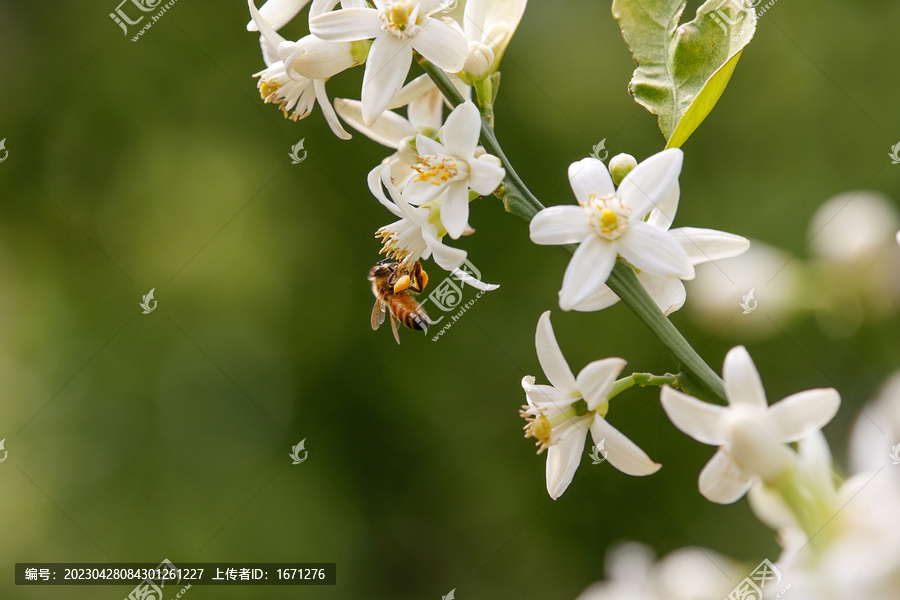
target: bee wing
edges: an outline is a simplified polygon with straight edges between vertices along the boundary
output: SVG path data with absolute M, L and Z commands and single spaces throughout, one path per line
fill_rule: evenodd
M 400 338 L 399 333 L 398 322 L 395 318 L 393 314 L 390 314 L 390 320 L 392 329 L 394 337 L 398 345 L 400 344 Z
M 385 313 L 386 307 L 384 303 L 376 299 L 371 316 L 371 325 L 373 330 L 377 330 L 383 323 L 385 318 Z

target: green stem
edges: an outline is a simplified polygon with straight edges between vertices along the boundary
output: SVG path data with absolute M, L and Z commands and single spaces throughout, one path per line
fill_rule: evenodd
M 656 336 L 674 357 L 680 368 L 679 381 L 683 390 L 687 393 L 706 400 L 725 401 L 724 383 L 711 367 L 703 360 L 681 333 L 662 312 L 638 280 L 635 271 L 619 258 L 607 282 L 608 286 Z M 523 182 L 504 153 L 488 120 L 483 118 L 481 140 L 486 151 L 498 157 L 506 171 L 506 177 L 500 189 L 496 193 L 503 201 L 507 211 L 529 221 L 544 207 Z M 420 63 L 450 103 L 455 106 L 465 102 L 464 98 L 449 80 L 444 72 L 424 59 L 419 59 Z
M 626 390 L 636 385 L 643 387 L 650 386 L 661 386 L 665 385 L 678 386 L 678 375 L 668 374 L 659 376 L 649 373 L 634 373 L 630 376 L 622 378 L 616 381 L 608 395 L 606 400 L 610 400 Z

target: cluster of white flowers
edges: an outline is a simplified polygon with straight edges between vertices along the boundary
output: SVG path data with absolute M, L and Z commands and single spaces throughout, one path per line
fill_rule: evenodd
M 433 257 L 436 263 L 479 289 L 495 289 L 458 270 L 467 253 L 443 244 L 444 236 L 456 239 L 474 231 L 469 225 L 469 201 L 495 192 L 506 175 L 499 159 L 479 146 L 482 124 L 480 111 L 470 100 L 459 105 L 443 121 L 445 100 L 427 74 L 406 83 L 415 55 L 444 71 L 464 97 L 471 97 L 471 86 L 495 73 L 504 52 L 524 12 L 527 0 L 468 0 L 459 23 L 450 16 L 457 3 L 435 0 L 313 0 L 309 8 L 309 34 L 294 42 L 277 33 L 309 4 L 309 0 L 269 0 L 259 9 L 249 0 L 251 17 L 247 30 L 258 31 L 266 68 L 255 75 L 264 101 L 277 104 L 289 119 L 304 119 L 318 103 L 332 131 L 341 139 L 351 139 L 341 120 L 371 139 L 390 148 L 394 152 L 368 175 L 369 190 L 399 220 L 378 230 L 376 236 L 383 241 L 382 254 L 408 267 L 421 259 Z M 325 90 L 327 80 L 358 65 L 365 65 L 360 100 L 337 99 L 333 106 Z M 393 111 L 406 107 L 406 117 Z

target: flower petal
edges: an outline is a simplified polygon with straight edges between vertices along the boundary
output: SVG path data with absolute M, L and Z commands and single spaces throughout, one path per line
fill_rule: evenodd
M 580 245 L 571 259 L 564 275 L 559 301 L 561 309 L 568 311 L 600 290 L 607 280 L 612 270 L 616 260 L 616 245 L 591 233 Z
M 720 448 L 710 461 L 706 465 L 699 476 L 699 489 L 702 495 L 712 502 L 720 504 L 731 504 L 743 497 L 753 484 L 754 479 L 752 475 L 742 470 L 733 460 L 727 450 Z
M 489 154 L 484 154 L 477 158 L 469 161 L 469 176 L 467 180 L 468 187 L 481 196 L 487 196 L 493 193 L 498 187 L 505 176 L 505 172 L 498 158 Z
M 439 155 L 446 155 L 448 152 L 444 146 L 438 142 L 428 137 L 421 134 L 417 134 L 416 139 L 416 151 L 420 156 Z
M 593 158 L 585 158 L 570 165 L 568 171 L 569 181 L 575 197 L 580 204 L 587 203 L 591 194 L 601 197 L 615 193 L 615 187 L 605 164 L 600 160 Z
M 260 15 L 276 30 L 280 29 L 290 21 L 308 4 L 310 0 L 268 0 L 259 10 Z M 252 19 L 247 25 L 247 31 L 258 31 L 258 27 Z
M 459 29 L 435 18 L 427 18 L 421 30 L 412 40 L 413 48 L 425 58 L 440 68 L 450 73 L 457 73 L 463 69 L 468 52 L 468 47 L 465 37 Z
M 712 229 L 707 229 L 684 227 L 668 231 L 680 243 L 687 253 L 693 265 L 738 256 L 750 248 L 750 241 L 740 236 Z
M 646 221 L 652 225 L 664 230 L 669 230 L 674 220 L 680 200 L 680 184 L 676 181 L 674 185 L 656 207 L 652 208 Z
M 593 312 L 607 308 L 617 303 L 620 299 L 608 286 L 603 285 L 600 290 L 579 304 L 573 306 L 572 310 L 580 312 Z
M 439 89 L 435 87 L 431 87 L 423 94 L 408 103 L 407 113 L 410 124 L 415 128 L 427 128 L 439 130 L 442 125 L 443 119 L 443 111 L 444 99 Z M 399 95 L 403 95 L 404 89 L 409 86 L 404 86 Z M 398 99 L 395 97 L 394 102 Z
M 767 416 L 777 429 L 777 434 L 782 443 L 790 443 L 806 438 L 819 430 L 832 420 L 839 408 L 841 402 L 840 395 L 834 388 L 810 390 L 791 395 L 769 407 Z
M 541 316 L 538 323 L 536 333 L 536 349 L 539 362 L 546 376 L 553 386 L 569 395 L 577 393 L 576 380 L 560 349 L 553 330 L 550 319 L 550 311 L 545 311 Z
M 447 185 L 436 185 L 428 181 L 416 180 L 414 179 L 405 186 L 403 193 L 404 198 L 411 204 L 419 206 L 433 200 L 439 196 L 447 189 Z
M 659 229 L 642 221 L 629 222 L 627 231 L 617 240 L 619 247 L 618 251 L 625 260 L 638 269 L 652 274 L 664 276 L 673 276 L 685 279 L 690 279 L 694 277 L 694 269 L 686 252 L 678 241 L 667 232 Z
M 455 276 L 464 284 L 470 285 L 476 289 L 484 291 L 493 291 L 499 288 L 499 284 L 493 284 L 487 283 L 473 276 L 468 272 L 459 268 L 456 268 L 452 270 L 453 275 Z
M 580 463 L 587 432 L 577 429 L 577 425 L 572 425 L 572 431 L 563 439 L 549 448 L 547 452 L 546 474 L 547 490 L 552 499 L 556 500 L 563 494 L 572 481 L 575 473 Z
M 589 410 L 594 410 L 606 401 L 609 393 L 617 377 L 625 366 L 626 360 L 619 358 L 607 358 L 590 363 L 580 371 L 576 378 L 576 386 L 582 397 L 587 403 Z
M 683 153 L 680 149 L 672 148 L 651 156 L 636 167 L 625 177 L 618 189 L 618 194 L 624 203 L 633 210 L 631 217 L 636 220 L 642 220 L 651 209 L 663 207 L 668 195 L 677 182 L 682 168 L 683 158 Z
M 383 163 L 377 166 L 368 173 L 367 180 L 368 186 L 370 191 L 382 205 L 397 217 L 404 218 L 405 214 L 401 210 L 394 202 L 388 200 L 383 190 L 382 183 L 386 177 L 389 182 L 391 170 L 389 166 Z
M 558 245 L 576 243 L 580 242 L 593 233 L 589 225 L 584 210 L 579 206 L 563 205 L 546 208 L 537 213 L 532 219 L 530 225 L 530 236 L 533 243 L 541 245 Z
M 356 130 L 372 140 L 389 148 L 396 150 L 404 139 L 415 134 L 409 121 L 396 113 L 386 110 L 371 126 L 367 126 L 362 119 L 362 106 L 361 101 L 336 98 L 334 102 L 337 114 Z
M 745 347 L 739 346 L 730 350 L 726 356 L 723 367 L 723 376 L 726 396 L 730 405 L 734 406 L 742 404 L 763 409 L 768 407 L 764 388 L 757 369 Z
M 320 108 L 327 123 L 334 134 L 339 138 L 345 140 L 353 138 L 343 127 L 338 118 L 334 108 L 331 104 L 326 91 L 325 85 L 326 83 L 324 79 L 315 79 L 313 82 L 316 95 Z
M 432 252 L 434 261 L 442 268 L 448 271 L 452 271 L 461 265 L 465 260 L 467 255 L 466 251 L 448 246 L 441 243 L 433 233 L 423 228 L 422 235 L 427 246 Z
M 660 309 L 666 316 L 676 311 L 684 305 L 686 298 L 686 293 L 684 285 L 679 278 L 668 276 L 659 276 L 642 271 L 636 274 L 638 279 Z
M 329 12 L 313 17 L 309 20 L 310 33 L 323 40 L 351 42 L 375 38 L 383 34 L 377 10 L 369 8 L 343 8 L 340 10 Z M 393 36 L 380 36 L 384 38 Z
M 702 401 L 667 386 L 661 387 L 660 400 L 663 408 L 670 421 L 681 431 L 692 438 L 704 444 L 720 446 L 727 442 L 722 420 L 728 409 Z
M 467 101 L 455 108 L 447 118 L 444 126 L 441 130 L 441 141 L 449 154 L 468 162 L 473 158 L 481 131 L 481 120 L 479 111 L 473 102 Z
M 605 440 L 606 457 L 610 464 L 623 473 L 634 476 L 644 476 L 652 474 L 659 470 L 661 465 L 651 460 L 647 454 L 628 438 L 604 419 L 598 415 L 593 420 L 591 427 L 591 434 L 596 445 Z
M 370 126 L 383 113 L 403 84 L 412 62 L 413 51 L 408 42 L 399 40 L 390 35 L 384 35 L 375 39 L 370 50 L 365 70 L 361 96 L 364 122 Z M 344 11 L 335 11 L 332 15 Z
M 526 394 L 527 399 L 530 405 L 536 408 L 549 419 L 552 419 L 569 409 L 576 398 L 572 394 L 564 392 L 550 385 L 536 385 L 534 376 L 525 376 L 522 381 L 522 386 Z
M 441 205 L 441 221 L 451 238 L 458 239 L 464 232 L 468 223 L 469 211 L 469 197 L 467 185 L 464 181 L 456 181 L 443 186 L 446 190 Z

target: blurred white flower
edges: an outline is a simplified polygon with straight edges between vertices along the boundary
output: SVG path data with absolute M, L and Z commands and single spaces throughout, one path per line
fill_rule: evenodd
M 456 239 L 462 235 L 468 223 L 470 190 L 481 196 L 489 195 L 495 191 L 506 175 L 498 157 L 483 153 L 477 156 L 481 131 L 481 120 L 479 110 L 470 100 L 454 108 L 438 134 L 440 142 L 418 133 L 416 141 L 418 164 L 413 167 L 418 173 L 403 191 L 404 196 L 411 204 L 418 205 L 440 198 L 442 203 L 441 220 L 451 238 Z
M 526 420 L 526 437 L 534 437 L 540 453 L 547 449 L 546 479 L 548 493 L 555 501 L 563 494 L 573 479 L 582 457 L 586 438 L 589 430 L 596 445 L 605 440 L 606 458 L 615 468 L 629 475 L 642 476 L 654 473 L 662 466 L 652 461 L 639 447 L 605 420 L 609 409 L 608 396 L 617 377 L 627 363 L 621 358 L 610 358 L 592 362 L 574 376 L 561 352 L 550 322 L 550 311 L 542 314 L 537 327 L 535 343 L 539 362 L 551 385 L 536 385 L 534 376 L 523 377 L 522 384 L 527 400 L 519 414 Z
M 840 396 L 835 389 L 816 389 L 794 394 L 769 407 L 759 373 L 743 345 L 730 350 L 724 361 L 723 374 L 728 407 L 709 404 L 668 387 L 661 389 L 661 403 L 668 417 L 677 428 L 701 443 L 718 446 L 718 450 L 699 475 L 699 491 L 710 501 L 723 504 L 732 503 L 743 497 L 758 476 L 766 483 L 776 483 L 794 463 L 794 454 L 785 444 L 804 439 L 820 429 L 834 417 L 840 405 Z
M 868 189 L 839 195 L 825 202 L 810 220 L 808 235 L 813 256 L 810 267 L 814 270 L 811 279 L 820 290 L 821 306 L 816 315 L 825 332 L 835 337 L 850 337 L 864 322 L 883 319 L 897 313 L 900 308 L 900 253 L 895 242 L 895 233 L 900 223 L 900 216 L 889 198 Z
M 633 169 L 616 189 L 604 162 L 594 158 L 586 158 L 569 166 L 570 183 L 580 206 L 554 206 L 541 211 L 530 221 L 531 238 L 534 243 L 544 245 L 559 245 L 580 243 L 567 268 L 560 293 L 560 308 L 570 311 L 602 290 L 619 255 L 638 270 L 659 276 L 689 279 L 695 275 L 691 258 L 677 238 L 666 230 L 671 222 L 670 215 L 661 213 L 659 218 L 669 221 L 665 228 L 644 221 L 651 209 L 661 207 L 675 188 L 682 167 L 683 153 L 678 149 L 669 149 L 650 157 Z
M 670 553 L 656 563 L 652 549 L 642 544 L 631 542 L 609 549 L 606 560 L 606 579 L 586 589 L 576 600 L 723 600 L 742 577 L 741 569 L 735 561 L 710 550 L 694 547 L 682 548 Z
M 718 331 L 727 324 L 727 332 L 744 337 L 760 338 L 778 332 L 778 325 L 782 325 L 799 307 L 801 300 L 807 303 L 819 302 L 816 297 L 805 297 L 801 294 L 804 271 L 802 263 L 786 252 L 756 240 L 751 240 L 749 249 L 737 257 L 716 261 L 715 265 L 698 268 L 696 278 L 687 286 L 691 301 L 689 308 L 696 321 L 711 330 Z M 748 314 L 743 313 L 742 300 L 752 289 L 759 309 Z
M 466 251 L 444 245 L 441 240 L 446 233 L 440 225 L 440 203 L 432 203 L 418 207 L 410 205 L 392 183 L 389 164 L 382 164 L 371 171 L 368 176 L 369 189 L 382 205 L 400 220 L 381 228 L 376 233 L 376 237 L 382 240 L 384 248 L 379 252 L 394 260 L 410 265 L 421 259 L 433 258 L 440 267 L 452 273 L 468 284 L 480 290 L 491 291 L 499 287 L 494 284 L 489 284 L 473 278 L 470 274 L 459 269 L 467 255 Z M 389 191 L 390 199 L 384 194 L 384 187 Z
M 352 138 L 341 125 L 327 95 L 325 84 L 327 78 L 358 63 L 349 44 L 337 44 L 316 39 L 309 35 L 298 43 L 288 42 L 276 32 L 255 7 L 253 0 L 249 0 L 249 7 L 253 20 L 261 31 L 260 43 L 267 68 L 255 74 L 259 78 L 258 87 L 264 102 L 277 104 L 286 117 L 296 121 L 309 115 L 317 100 L 331 130 L 341 139 Z M 304 59 L 312 55 L 322 58 L 308 64 L 314 66 L 308 69 L 302 66 L 307 64 Z M 308 75 L 301 74 L 304 70 Z
M 864 406 L 857 417 L 849 439 L 848 450 L 851 467 L 854 473 L 875 472 L 884 467 L 900 468 L 891 458 L 892 448 L 900 442 L 900 370 L 890 376 L 883 385 L 875 398 Z
M 414 50 L 441 69 L 451 73 L 459 72 L 464 66 L 468 52 L 465 37 L 454 21 L 437 19 L 433 16 L 444 9 L 439 0 L 373 0 L 375 7 L 357 6 L 343 7 L 339 10 L 314 15 L 310 19 L 310 31 L 319 38 L 339 42 L 350 42 L 374 39 L 368 57 L 361 93 L 363 121 L 369 126 L 385 111 L 403 84 L 412 63 Z
M 890 199 L 880 193 L 868 190 L 859 190 L 838 195 L 823 203 L 816 211 L 809 223 L 808 234 L 811 249 L 815 255 L 831 261 L 857 263 L 874 259 L 880 255 L 886 246 L 892 246 L 895 233 L 900 225 L 900 216 Z

